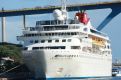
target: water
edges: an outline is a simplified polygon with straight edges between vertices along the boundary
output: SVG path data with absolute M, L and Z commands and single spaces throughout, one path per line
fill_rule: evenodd
M 110 77 L 106 78 L 94 78 L 82 79 L 80 80 L 121 80 L 121 77 Z M 76 78 L 75 80 L 77 80 Z
M 82 79 L 69 79 L 72 80 L 121 80 L 121 77 L 108 77 L 106 78 L 94 78 Z M 70 80 L 68 79 L 58 79 L 61 80 Z
M 53 79 L 56 80 L 121 80 L 121 77 L 107 77 L 105 78 L 93 78 L 81 79 Z M 33 80 L 33 79 L 32 78 L 32 80 Z M 34 78 L 34 80 L 35 80 L 35 79 Z M 47 78 L 47 80 L 48 80 L 48 79 Z M 51 80 L 52 80 L 52 79 L 51 78 Z
M 86 79 L 80 79 L 83 80 L 121 80 L 121 77 L 109 77 L 107 78 L 92 78 L 88 79 L 90 78 Z M 76 78 L 76 80 L 77 80 L 77 79 Z
M 121 80 L 121 77 L 113 77 L 112 80 Z
M 121 77 L 109 77 L 107 78 L 94 78 L 82 79 L 73 79 L 74 80 L 121 80 Z M 62 80 L 66 80 L 66 79 L 64 79 Z M 67 79 L 67 80 L 68 80 L 70 79 Z M 71 78 L 70 80 L 71 80 L 72 80 Z

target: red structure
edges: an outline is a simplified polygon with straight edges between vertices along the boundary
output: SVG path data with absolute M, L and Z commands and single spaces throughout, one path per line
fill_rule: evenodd
M 87 13 L 83 12 L 80 12 L 76 13 L 76 16 L 78 16 L 78 20 L 82 23 L 86 25 L 89 21 L 89 19 L 87 15 Z

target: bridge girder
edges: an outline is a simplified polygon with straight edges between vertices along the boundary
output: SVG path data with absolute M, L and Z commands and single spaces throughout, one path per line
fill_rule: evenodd
M 102 30 L 111 20 L 121 12 L 121 7 L 120 9 L 121 5 L 121 1 L 115 1 L 111 2 L 104 2 L 89 4 L 81 4 L 67 5 L 67 7 L 68 11 L 72 11 L 85 10 L 90 10 L 101 9 L 105 9 L 109 8 L 113 10 L 112 11 L 97 28 L 98 30 Z M 54 11 L 52 10 L 59 9 L 62 7 L 54 6 L 55 7 L 50 6 L 52 7 L 45 7 L 35 8 L 31 8 L 16 10 L 6 10 L 2 11 L 1 9 L 0 13 L 0 17 L 4 17 L 15 16 L 27 15 L 40 14 L 52 13 Z
M 112 11 L 102 22 L 97 28 L 98 31 L 99 29 L 99 31 L 103 29 L 112 19 L 113 21 L 113 18 L 117 16 L 117 15 L 121 13 L 121 11 L 120 7 L 116 7 L 115 6 L 111 7 Z

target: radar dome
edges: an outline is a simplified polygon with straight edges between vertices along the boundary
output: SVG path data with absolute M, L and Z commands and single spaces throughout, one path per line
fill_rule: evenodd
M 56 10 L 53 11 L 53 15 L 56 20 L 64 20 L 63 15 L 61 10 L 56 9 Z

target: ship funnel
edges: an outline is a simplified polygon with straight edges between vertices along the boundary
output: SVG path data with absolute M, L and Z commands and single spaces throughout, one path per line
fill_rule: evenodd
M 76 16 L 78 20 L 82 23 L 86 25 L 89 21 L 89 19 L 86 12 L 85 11 L 81 11 L 81 12 L 76 13 Z

